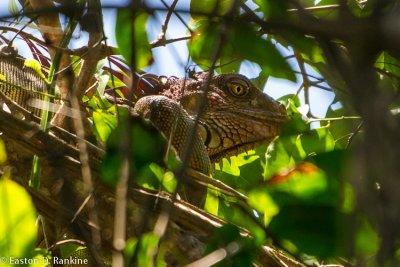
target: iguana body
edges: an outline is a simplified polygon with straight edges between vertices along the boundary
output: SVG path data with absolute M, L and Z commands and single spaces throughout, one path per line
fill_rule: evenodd
M 285 108 L 279 103 L 260 91 L 245 76 L 238 74 L 222 74 L 211 77 L 207 97 L 203 98 L 204 87 L 209 74 L 206 72 L 196 74 L 189 78 L 147 76 L 147 86 L 152 86 L 151 90 L 147 90 L 143 93 L 143 84 L 141 89 L 136 88 L 138 99 L 134 106 L 134 114 L 150 120 L 171 142 L 180 156 L 183 152 L 184 145 L 189 136 L 191 127 L 193 127 L 198 105 L 202 100 L 206 101 L 205 108 L 200 117 L 198 129 L 193 146 L 193 152 L 189 162 L 189 166 L 206 174 L 210 172 L 211 162 L 216 162 L 222 158 L 248 150 L 261 143 L 268 143 L 278 134 L 279 126 L 286 118 Z M 24 59 L 14 56 L 11 50 L 0 54 L 0 72 L 6 79 L 0 83 L 0 91 L 22 106 L 38 114 L 39 110 L 30 108 L 29 100 L 37 98 L 43 99 L 41 92 L 46 92 L 47 84 L 34 69 L 24 68 Z
M 40 115 L 40 110 L 32 107 L 32 102 L 36 99 L 43 99 L 44 95 L 47 91 L 47 84 L 43 78 L 34 70 L 25 66 L 25 59 L 17 55 L 16 51 L 11 47 L 4 45 L 0 47 L 0 92 L 12 100 L 16 102 L 22 107 L 31 111 L 38 116 Z
M 201 114 L 197 131 L 194 137 L 191 156 L 189 160 L 189 167 L 207 174 L 211 171 L 211 163 L 219 160 L 224 157 L 237 154 L 252 148 L 257 144 L 270 142 L 278 133 L 280 124 L 286 119 L 286 112 L 283 106 L 262 92 L 251 83 L 249 79 L 239 74 L 223 74 L 212 77 L 210 81 L 207 95 L 204 99 L 204 91 L 209 73 L 198 73 L 187 79 L 182 78 L 149 76 L 147 86 L 152 86 L 151 90 L 138 90 L 143 88 L 136 88 L 138 98 L 133 104 L 133 114 L 149 120 L 156 126 L 171 143 L 180 157 L 190 135 L 200 101 L 206 101 L 205 108 Z M 27 109 L 31 109 L 37 115 L 37 110 L 31 108 L 27 100 L 34 98 L 42 98 L 42 94 L 35 94 L 36 91 L 45 92 L 48 84 L 35 71 L 25 68 L 21 58 L 14 58 L 10 55 L 0 55 L 0 74 L 5 77 L 5 81 L 0 82 L 0 91 L 5 95 Z M 87 256 L 86 251 L 82 251 L 85 259 Z M 194 202 L 199 199 L 195 195 Z

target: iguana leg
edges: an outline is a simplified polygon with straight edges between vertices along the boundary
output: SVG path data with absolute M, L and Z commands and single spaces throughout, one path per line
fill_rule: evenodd
M 153 95 L 140 98 L 134 106 L 134 114 L 152 122 L 155 127 L 162 133 L 176 151 L 178 155 L 181 159 L 186 145 L 190 137 L 194 138 L 190 157 L 189 158 L 189 167 L 208 175 L 210 171 L 211 163 L 205 145 L 198 131 L 195 136 L 191 137 L 190 135 L 194 125 L 194 121 L 183 108 L 180 104 L 164 96 L 158 95 Z M 186 195 L 184 198 L 194 205 L 201 206 L 205 196 L 206 190 L 198 185 L 191 183 L 190 188 L 184 188 Z

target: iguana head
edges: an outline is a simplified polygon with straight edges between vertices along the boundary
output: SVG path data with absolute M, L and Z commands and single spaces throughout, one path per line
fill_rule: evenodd
M 217 161 L 223 157 L 237 154 L 253 148 L 259 144 L 271 142 L 278 134 L 280 126 L 287 118 L 286 110 L 284 106 L 264 93 L 252 83 L 249 79 L 242 75 L 238 74 L 221 74 L 212 77 L 209 83 L 205 109 L 200 118 L 200 134 L 203 139 L 210 157 L 211 161 Z M 195 116 L 198 109 L 198 105 L 203 98 L 203 94 L 209 74 L 205 72 L 196 74 L 192 78 L 188 79 L 169 78 L 165 80 L 163 94 L 180 102 L 183 107 L 191 116 Z

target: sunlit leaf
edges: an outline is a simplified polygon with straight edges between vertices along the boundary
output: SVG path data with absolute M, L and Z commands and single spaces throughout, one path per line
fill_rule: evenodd
M 6 148 L 3 140 L 1 138 L 0 140 L 0 165 L 6 163 L 7 159 L 7 157 Z
M 327 128 L 317 128 L 319 129 L 312 130 L 301 134 L 300 136 L 301 144 L 307 156 L 309 156 L 317 153 L 331 151 L 333 150 L 335 146 L 335 142 L 331 134 Z
M 17 0 L 8 0 L 8 9 L 11 14 L 11 15 L 16 16 L 18 15 L 19 11 L 16 1 Z
M 191 0 L 190 3 L 190 11 L 193 16 L 205 16 L 214 12 L 218 15 L 224 15 L 229 10 L 231 6 L 234 1 L 230 0 Z
M 24 64 L 24 68 L 28 68 L 31 69 L 42 78 L 44 79 L 46 78 L 43 72 L 42 73 L 42 68 L 40 62 L 34 59 L 25 59 Z
M 374 228 L 366 218 L 362 217 L 359 221 L 359 226 L 356 232 L 356 236 L 355 245 L 357 253 L 358 253 L 364 256 L 370 256 L 376 253 L 378 250 L 380 243 L 380 239 L 377 232 Z
M 117 14 L 116 31 L 116 38 L 120 52 L 123 56 L 127 62 L 130 62 L 132 57 L 132 50 L 136 51 L 135 52 L 136 62 L 136 68 L 140 69 L 145 67 L 152 63 L 152 58 L 151 47 L 149 43 L 147 35 L 146 26 L 148 15 L 145 13 L 139 12 L 133 19 L 131 10 L 127 9 L 119 9 Z M 132 25 L 134 25 L 134 43 L 132 37 Z M 134 24 L 132 22 L 134 18 Z
M 33 260 L 32 261 L 35 263 L 29 265 L 29 267 L 47 267 L 51 266 L 52 258 L 52 257 L 51 253 L 48 251 L 49 250 L 36 248 L 29 254 L 28 258 Z
M 299 167 L 290 173 L 289 176 L 284 179 L 276 180 L 272 183 L 268 181 L 270 186 L 267 188 L 279 205 L 295 204 L 302 203 L 312 203 L 316 205 L 325 205 L 329 204 L 333 206 L 336 206 L 338 187 L 332 188 L 330 187 L 325 173 L 319 170 L 308 163 L 307 164 L 303 163 L 303 165 L 311 165 L 310 167 L 305 167 L 311 169 L 306 172 Z
M 210 63 L 218 46 L 222 45 L 222 38 L 225 40 L 219 63 L 227 68 L 237 69 L 240 65 L 240 61 L 247 60 L 257 63 L 262 69 L 263 76 L 273 76 L 281 78 L 285 78 L 293 81 L 297 78 L 284 58 L 270 40 L 262 37 L 252 27 L 239 23 L 231 25 L 229 28 L 222 31 L 222 27 L 221 23 L 213 22 L 206 20 L 201 20 L 197 22 L 194 36 L 188 44 L 189 51 L 191 56 L 198 64 L 210 67 Z M 231 62 L 232 65 L 223 65 L 227 62 Z M 221 32 L 225 32 L 223 37 Z
M 138 245 L 138 253 L 137 260 L 138 258 L 137 266 L 150 267 L 154 266 L 153 265 L 153 258 L 156 254 L 158 249 L 159 237 L 152 233 L 143 234 Z
M 288 5 L 285 1 L 273 0 L 254 0 L 254 3 L 258 5 L 263 13 L 265 18 L 281 18 L 287 16 Z
M 35 222 L 36 222 L 36 213 L 33 204 L 29 195 L 24 188 L 11 180 L 3 176 L 0 180 L 0 212 L 1 216 L 0 225 L 0 255 L 4 257 L 22 258 L 32 251 L 36 240 L 37 230 Z M 6 264 L 4 266 L 12 266 Z
M 228 159 L 224 159 L 216 166 L 216 170 L 214 174 L 214 177 L 235 188 L 239 190 L 245 191 L 264 179 L 262 175 L 263 171 L 262 161 L 261 157 L 263 157 L 266 151 L 264 150 L 258 154 L 253 151 L 249 151 L 245 153 L 240 154 L 236 156 L 233 156 Z
M 243 58 L 258 63 L 261 67 L 263 73 L 269 75 L 280 78 L 285 78 L 293 81 L 297 80 L 293 72 L 284 58 L 273 44 L 267 39 L 263 38 L 251 28 L 244 25 L 240 24 L 236 25 L 232 33 L 232 42 L 233 46 Z
M 267 190 L 260 190 L 256 189 L 252 191 L 251 191 L 248 196 L 248 202 L 250 206 L 255 208 L 258 211 L 264 214 L 264 225 L 268 225 L 272 218 L 279 213 L 279 208 L 270 195 L 265 191 Z
M 112 131 L 116 128 L 117 124 L 117 116 L 115 112 L 115 108 L 111 108 L 110 110 L 104 110 L 98 109 L 93 112 L 93 121 L 95 132 L 99 137 L 101 141 L 106 142 L 108 138 Z
M 354 120 L 348 120 L 345 119 L 341 120 L 330 121 L 327 125 L 335 141 L 335 146 L 338 148 L 346 148 L 348 145 L 350 136 L 356 131 L 357 131 L 357 127 L 360 123 L 360 121 Z M 326 116 L 330 118 L 336 118 L 341 117 L 346 115 L 344 108 L 339 108 L 334 110 L 331 105 L 328 109 Z M 358 138 L 357 134 L 352 138 Z
M 207 195 L 204 207 L 204 210 L 212 214 L 217 215 L 218 215 L 219 205 L 219 199 L 216 195 L 215 197 L 215 193 L 210 190 L 207 191 L 209 191 Z

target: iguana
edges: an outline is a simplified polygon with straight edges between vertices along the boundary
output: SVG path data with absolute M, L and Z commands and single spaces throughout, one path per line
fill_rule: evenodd
M 197 135 L 194 142 L 192 157 L 190 159 L 189 166 L 204 173 L 209 174 L 212 162 L 216 162 L 223 158 L 243 152 L 263 143 L 268 143 L 278 135 L 280 126 L 287 118 L 285 107 L 264 93 L 247 78 L 239 74 L 220 74 L 211 77 L 204 110 L 199 120 Z M 148 75 L 142 77 L 148 81 L 144 86 L 152 86 L 152 90 L 142 90 L 136 94 L 138 100 L 133 104 L 133 114 L 149 120 L 162 132 L 167 139 L 171 137 L 172 145 L 180 156 L 183 151 L 183 146 L 193 124 L 199 102 L 203 100 L 203 93 L 205 82 L 210 75 L 207 71 L 193 74 L 190 78 L 183 78 Z M 46 91 L 46 82 L 36 71 L 24 66 L 24 58 L 14 56 L 12 52 L 3 48 L 0 54 L 0 91 L 25 108 L 37 114 L 38 110 L 32 108 L 29 104 L 29 100 L 35 98 L 41 98 Z
M 190 78 L 183 78 L 148 75 L 140 76 L 144 83 L 137 77 L 136 84 L 140 85 L 135 88 L 136 99 L 133 103 L 128 102 L 132 107 L 132 114 L 149 120 L 167 139 L 171 138 L 171 143 L 180 157 L 183 152 L 183 147 L 189 136 L 190 130 L 193 126 L 199 103 L 205 101 L 205 108 L 201 114 L 192 149 L 192 154 L 189 160 L 189 167 L 208 175 L 211 170 L 211 164 L 221 159 L 250 149 L 261 143 L 268 143 L 276 137 L 280 127 L 287 117 L 285 107 L 265 94 L 243 75 L 237 74 L 222 74 L 211 76 L 209 72 L 194 73 Z M 24 65 L 24 59 L 15 55 L 10 49 L 4 47 L 0 52 L 0 92 L 20 105 L 38 115 L 38 110 L 30 107 L 29 98 L 41 98 L 47 87 L 45 80 L 35 71 Z M 204 99 L 204 91 L 206 83 L 209 83 L 208 93 Z

